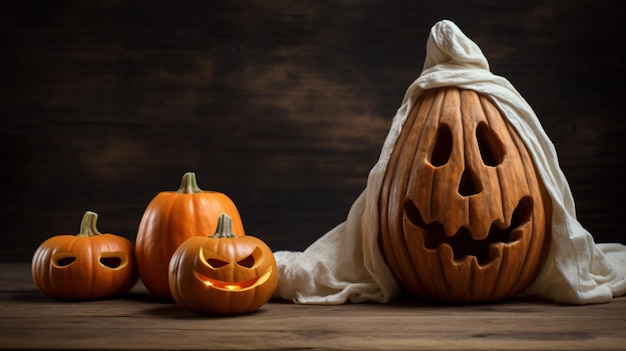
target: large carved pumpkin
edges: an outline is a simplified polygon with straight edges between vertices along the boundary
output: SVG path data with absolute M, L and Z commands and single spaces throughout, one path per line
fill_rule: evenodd
M 379 243 L 385 260 L 398 280 L 410 293 L 425 299 L 455 302 L 485 302 L 496 301 L 515 296 L 532 283 L 543 263 L 550 244 L 550 202 L 525 145 L 511 125 L 505 120 L 496 106 L 487 98 L 473 91 L 449 86 L 424 92 L 409 114 L 390 157 L 381 189 Z

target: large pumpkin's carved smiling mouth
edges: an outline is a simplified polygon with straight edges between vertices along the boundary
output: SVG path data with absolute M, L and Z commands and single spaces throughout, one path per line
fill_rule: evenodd
M 268 280 L 271 275 L 272 271 L 272 267 L 269 267 L 263 275 L 255 277 L 251 279 L 243 281 L 235 282 L 229 282 L 213 279 L 200 274 L 197 271 L 193 270 L 193 273 L 196 278 L 205 285 L 219 290 L 235 292 L 238 291 L 244 291 L 252 289 L 264 283 Z
M 449 246 L 453 250 L 455 260 L 460 261 L 470 256 L 475 256 L 479 265 L 485 265 L 497 258 L 499 254 L 495 246 L 509 244 L 518 241 L 526 230 L 531 230 L 527 225 L 531 220 L 532 210 L 532 199 L 529 197 L 524 197 L 519 202 L 511 217 L 511 223 L 509 227 L 505 228 L 501 228 L 492 222 L 488 235 L 483 239 L 474 239 L 473 234 L 465 227 L 460 228 L 454 235 L 450 236 L 446 235 L 444 226 L 439 222 L 425 223 L 422 215 L 412 200 L 406 200 L 404 204 L 404 209 L 405 215 L 413 225 L 421 229 L 425 248 L 429 250 L 437 250 L 440 246 L 445 245 Z

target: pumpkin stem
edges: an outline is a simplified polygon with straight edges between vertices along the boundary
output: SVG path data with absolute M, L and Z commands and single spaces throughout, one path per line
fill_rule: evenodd
M 91 211 L 86 211 L 82 219 L 79 232 L 76 236 L 86 237 L 90 237 L 103 234 L 98 231 L 96 225 L 98 214 Z
M 198 186 L 195 173 L 193 172 L 188 172 L 183 175 L 181 184 L 179 188 L 176 193 L 179 194 L 191 194 L 200 193 L 204 191 Z
M 218 219 L 217 227 L 216 229 L 216 233 L 210 236 L 210 238 L 236 238 L 237 236 L 233 233 L 232 228 L 232 219 L 227 213 L 222 213 Z

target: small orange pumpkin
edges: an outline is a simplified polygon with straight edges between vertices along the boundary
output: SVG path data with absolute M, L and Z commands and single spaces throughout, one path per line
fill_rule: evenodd
M 168 282 L 168 267 L 170 259 L 175 250 L 187 239 L 194 236 L 202 236 L 215 231 L 217 224 L 216 218 L 222 213 L 228 213 L 233 219 L 233 230 L 235 234 L 241 236 L 245 235 L 242 221 L 238 211 L 232 200 L 223 193 L 212 191 L 203 191 L 197 184 L 195 173 L 187 172 L 183 176 L 180 188 L 176 191 L 163 191 L 156 195 L 148 205 L 141 219 L 135 244 L 137 265 L 141 279 L 148 291 L 156 296 L 166 299 L 172 298 Z
M 49 238 L 40 245 L 35 252 L 32 261 L 32 276 L 35 283 L 40 290 L 50 297 L 66 300 L 88 300 L 111 297 L 126 293 L 134 286 L 138 279 L 134 257 L 134 248 L 132 242 L 125 238 L 114 234 L 103 234 L 98 231 L 96 225 L 98 214 L 87 210 L 83 217 L 80 228 L 80 232 L 76 235 L 59 235 Z
M 262 240 L 249 235 L 238 237 L 232 233 L 231 224 L 233 220 L 226 214 L 222 214 L 218 220 L 218 227 L 216 233 L 209 237 L 195 237 L 187 239 L 173 254 L 169 267 L 169 285 L 175 301 L 184 308 L 197 313 L 230 315 L 250 312 L 258 309 L 271 298 L 277 285 L 277 268 L 275 259 L 271 250 Z
M 380 227 L 379 242 L 385 260 L 401 284 L 414 295 L 428 299 L 456 302 L 491 302 L 513 297 L 532 283 L 542 266 L 550 245 L 550 201 L 526 146 L 495 105 L 487 97 L 473 91 L 452 87 L 443 87 L 425 92 L 409 114 L 390 157 L 380 194 Z

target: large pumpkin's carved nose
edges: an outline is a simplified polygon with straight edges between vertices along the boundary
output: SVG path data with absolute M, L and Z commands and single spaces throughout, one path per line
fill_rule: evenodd
M 458 191 L 461 196 L 469 196 L 477 194 L 481 192 L 482 188 L 481 184 L 479 180 L 473 173 L 470 168 L 465 168 L 465 169 L 460 180 Z

